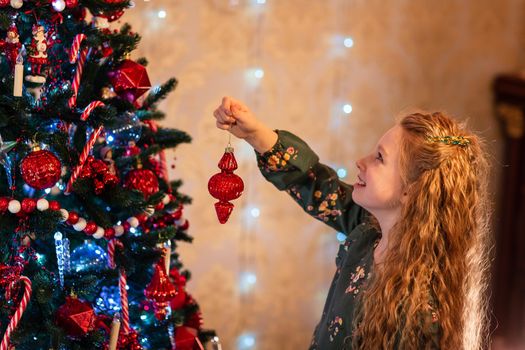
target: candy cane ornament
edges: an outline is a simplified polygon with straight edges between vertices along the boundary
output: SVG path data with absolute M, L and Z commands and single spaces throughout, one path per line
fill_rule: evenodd
M 130 330 L 129 321 L 129 309 L 127 293 L 127 276 L 125 271 L 122 267 L 119 270 L 119 286 L 121 303 L 122 327 L 124 334 L 128 334 Z M 113 239 L 108 242 L 108 266 L 113 269 L 117 267 L 114 260 L 115 249 L 117 245 L 122 250 L 123 246 L 122 242 L 116 239 Z
M 80 83 L 84 67 L 85 62 L 88 54 L 88 48 L 85 48 L 80 51 L 81 42 L 86 39 L 86 34 L 77 34 L 74 39 L 73 44 L 70 51 L 69 59 L 70 63 L 77 63 L 76 68 L 75 75 L 72 84 L 73 95 L 68 102 L 69 107 L 72 108 L 76 106 L 76 102 Z
M 102 130 L 102 125 L 92 132 L 80 156 L 78 164 L 73 172 L 64 192 L 66 195 L 70 193 L 72 189 L 73 184 L 81 173 L 82 167 L 89 155 L 96 141 Z M 86 107 L 80 118 L 82 121 L 86 121 L 95 108 L 106 106 L 103 102 L 99 101 L 93 101 Z
M 21 301 L 15 313 L 11 319 L 8 325 L 6 332 L 3 337 L 2 341 L 0 345 L 0 350 L 8 350 L 9 348 L 10 337 L 12 333 L 18 324 L 29 302 L 31 296 L 32 290 L 32 284 L 29 278 L 21 276 L 18 282 L 22 282 L 25 286 L 24 293 Z M 14 283 L 8 287 L 8 293 L 14 287 Z

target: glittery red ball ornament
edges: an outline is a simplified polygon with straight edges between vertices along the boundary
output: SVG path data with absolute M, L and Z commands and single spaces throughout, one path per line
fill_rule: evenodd
M 10 4 L 10 0 L 0 0 L 0 7 L 5 7 L 9 5 Z
M 111 228 L 106 228 L 104 231 L 104 238 L 108 239 L 109 240 L 115 237 L 115 233 L 116 233 L 114 228 L 110 227 Z
M 77 6 L 78 6 L 78 0 L 65 0 L 66 7 L 69 8 L 73 8 Z
M 220 223 L 222 224 L 226 223 L 233 209 L 234 205 L 228 201 L 238 198 L 242 193 L 244 189 L 244 183 L 240 177 L 232 172 L 237 169 L 237 163 L 231 147 L 227 147 L 223 156 L 219 162 L 218 166 L 221 170 L 221 172 L 214 175 L 209 179 L 208 186 L 209 193 L 215 198 L 219 200 L 215 205 L 216 212 Z
M 153 302 L 156 318 L 159 320 L 163 320 L 166 316 L 167 311 L 166 308 L 177 293 L 175 286 L 169 280 L 165 270 L 164 260 L 162 258 L 155 266 L 153 275 L 151 281 L 144 291 L 144 295 Z
M 49 201 L 49 209 L 52 210 L 57 211 L 55 210 L 60 210 L 61 208 L 60 203 L 57 201 Z
M 113 86 L 114 91 L 121 97 L 127 100 L 131 103 L 133 103 L 151 88 L 151 84 L 145 67 L 131 60 L 126 59 L 119 65 L 117 69 L 108 73 L 109 80 Z
M 89 331 L 94 330 L 96 318 L 93 308 L 89 302 L 79 300 L 79 299 L 74 296 L 68 296 L 64 304 L 58 308 L 55 317 L 56 324 L 65 330 L 68 336 L 75 338 L 79 338 L 85 336 Z
M 20 169 L 22 177 L 27 184 L 32 187 L 39 190 L 49 188 L 54 186 L 60 178 L 61 174 L 61 164 L 58 158 L 51 152 L 47 150 L 36 150 L 28 154 L 21 162 Z
M 140 190 L 144 195 L 145 199 L 147 199 L 153 194 L 157 193 L 159 190 L 159 183 L 157 178 L 153 171 L 146 169 L 141 168 L 132 170 L 127 174 L 125 181 L 124 186 L 130 189 Z

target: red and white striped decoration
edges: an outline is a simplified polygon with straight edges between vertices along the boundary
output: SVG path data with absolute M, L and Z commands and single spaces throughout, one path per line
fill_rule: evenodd
M 6 332 L 3 337 L 2 341 L 0 345 L 0 350 L 8 350 L 9 348 L 10 337 L 12 333 L 18 324 L 29 302 L 31 296 L 32 290 L 32 284 L 29 278 L 21 276 L 18 282 L 21 282 L 25 285 L 24 292 L 22 299 L 15 313 L 11 319 L 8 325 Z M 13 285 L 8 287 L 9 289 L 13 288 Z
M 129 321 L 129 309 L 127 293 L 127 276 L 125 271 L 122 267 L 119 270 L 119 287 L 121 303 L 121 316 L 122 326 L 124 334 L 128 334 L 130 330 Z M 113 239 L 108 242 L 108 263 L 109 267 L 113 269 L 116 268 L 116 264 L 114 260 L 115 249 L 117 245 L 122 250 L 123 246 L 122 242 L 116 239 Z
M 68 102 L 69 107 L 72 108 L 76 106 L 76 102 L 80 83 L 84 67 L 85 62 L 88 54 L 88 48 L 83 48 L 79 55 L 80 47 L 82 41 L 86 39 L 86 34 L 77 34 L 74 39 L 73 44 L 71 48 L 69 57 L 70 63 L 77 63 L 75 74 L 72 84 L 73 95 Z
M 80 156 L 79 161 L 75 169 L 72 174 L 68 183 L 66 187 L 65 194 L 70 194 L 73 184 L 76 180 L 80 174 L 83 165 L 87 159 L 96 141 L 102 130 L 102 125 L 92 132 Z M 86 107 L 80 118 L 80 119 L 84 121 L 88 119 L 88 118 L 95 108 L 105 106 L 104 102 L 98 101 L 93 101 Z

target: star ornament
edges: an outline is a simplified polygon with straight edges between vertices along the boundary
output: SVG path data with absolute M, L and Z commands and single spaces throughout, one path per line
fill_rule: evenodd
M 108 73 L 108 75 L 110 82 L 113 86 L 114 91 L 121 97 L 129 101 L 130 103 L 134 103 L 138 98 L 144 94 L 152 87 L 145 67 L 129 59 L 124 59 L 118 68 Z

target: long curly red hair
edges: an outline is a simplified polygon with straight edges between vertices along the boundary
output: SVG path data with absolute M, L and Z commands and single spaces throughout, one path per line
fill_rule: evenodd
M 437 316 L 439 347 L 443 349 L 479 349 L 488 344 L 487 333 L 487 297 L 488 275 L 492 242 L 488 227 L 489 213 L 487 195 L 488 165 L 480 138 L 467 130 L 464 125 L 441 113 L 417 113 L 404 116 L 399 123 L 403 130 L 400 158 L 403 186 L 408 198 L 402 209 L 400 219 L 390 232 L 389 245 L 382 267 L 375 266 L 366 290 L 360 297 L 354 320 L 355 329 L 352 344 L 353 349 L 425 349 L 430 347 L 430 327 L 425 316 L 433 310 Z M 470 143 L 465 146 L 429 140 L 429 136 L 462 136 Z

